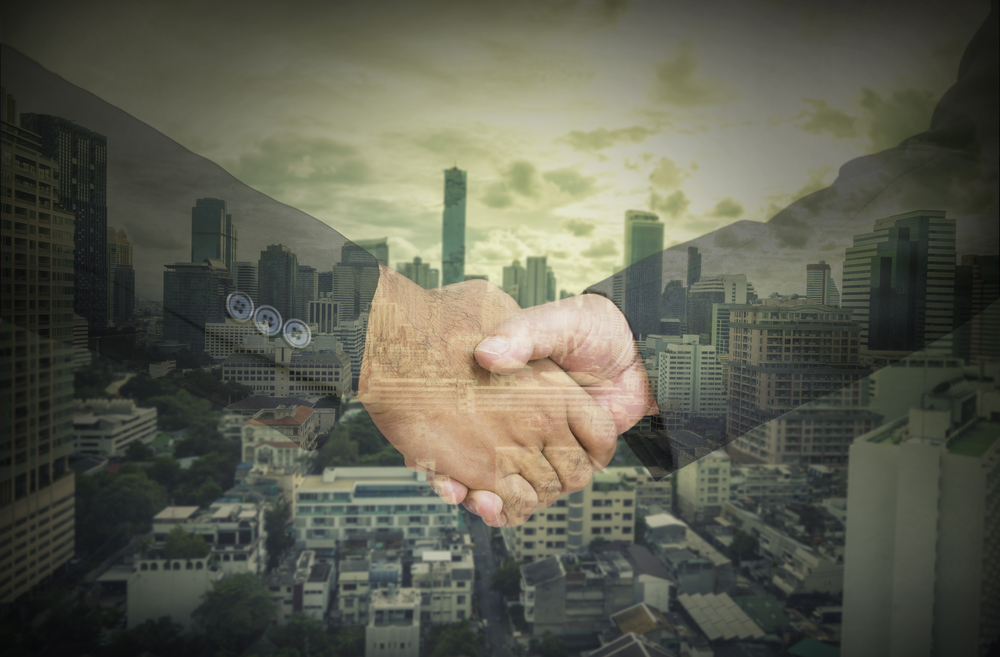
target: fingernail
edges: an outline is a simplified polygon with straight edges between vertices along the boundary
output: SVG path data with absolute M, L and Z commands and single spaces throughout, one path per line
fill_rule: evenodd
M 476 515 L 480 515 L 477 503 L 473 500 L 468 500 L 467 509 Z
M 510 344 L 501 338 L 491 337 L 481 343 L 475 350 L 499 357 L 504 355 L 510 348 Z

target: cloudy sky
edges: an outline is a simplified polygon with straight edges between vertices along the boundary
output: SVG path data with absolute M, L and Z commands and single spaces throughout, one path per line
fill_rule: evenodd
M 444 169 L 456 164 L 469 172 L 467 273 L 483 273 L 499 283 L 501 267 L 515 258 L 547 254 L 563 288 L 574 292 L 605 277 L 621 260 L 624 211 L 651 208 L 666 222 L 666 245 L 680 243 L 739 219 L 766 221 L 789 202 L 832 182 L 840 165 L 857 156 L 883 149 L 927 128 L 935 102 L 954 80 L 962 51 L 988 12 L 990 3 L 804 3 L 782 0 L 716 3 L 551 1 L 547 2 L 186 3 L 182 2 L 25 3 L 2 9 L 2 39 L 49 69 L 140 119 L 196 153 L 209 158 L 252 187 L 323 220 L 351 239 L 389 236 L 392 264 L 414 256 L 439 262 Z

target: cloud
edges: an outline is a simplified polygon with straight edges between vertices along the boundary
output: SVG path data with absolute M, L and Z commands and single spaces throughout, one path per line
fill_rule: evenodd
M 603 258 L 617 256 L 619 252 L 617 244 L 613 239 L 594 240 L 589 247 L 583 251 L 582 256 L 590 258 Z
M 564 192 L 574 197 L 581 197 L 590 193 L 594 188 L 594 178 L 586 176 L 573 169 L 566 168 L 545 172 L 542 177 L 546 180 L 556 185 Z
M 669 189 L 678 187 L 688 175 L 686 171 L 678 166 L 670 159 L 662 157 L 652 172 L 649 176 L 649 181 L 655 186 L 665 189 Z
M 927 130 L 938 99 L 931 92 L 915 89 L 896 90 L 884 98 L 873 89 L 863 88 L 860 105 L 869 115 L 870 126 L 867 133 L 871 143 L 870 152 L 877 152 L 897 145 L 904 140 Z
M 742 215 L 744 211 L 743 205 L 734 199 L 727 197 L 716 204 L 710 214 L 716 217 L 736 218 Z
M 837 139 L 852 138 L 859 135 L 855 126 L 857 119 L 838 109 L 832 108 L 826 101 L 818 99 L 804 99 L 804 101 L 813 107 L 813 111 L 805 110 L 795 118 L 807 117 L 806 121 L 795 125 L 799 128 L 810 133 L 820 135 L 826 133 Z
M 591 234 L 595 228 L 595 224 L 579 219 L 568 219 L 561 222 L 560 227 L 577 237 L 585 237 Z
M 627 11 L 629 7 L 629 0 L 601 0 L 594 9 L 598 15 L 605 23 L 612 24 L 616 24 Z
M 326 185 L 355 185 L 369 182 L 372 177 L 370 167 L 354 147 L 329 138 L 315 137 L 285 132 L 270 136 L 256 143 L 254 149 L 239 156 L 231 171 L 240 180 L 273 196 L 284 196 L 294 190 Z
M 720 104 L 737 99 L 740 95 L 729 88 L 722 82 L 716 79 L 697 75 L 699 62 L 692 43 L 686 41 L 677 47 L 673 58 L 656 65 L 653 95 L 657 101 L 683 108 L 689 108 Z
M 587 132 L 579 130 L 573 131 L 561 139 L 575 149 L 581 151 L 596 151 L 605 149 L 620 143 L 640 143 L 648 137 L 657 134 L 656 130 L 639 126 L 632 126 L 610 130 L 601 128 Z
M 655 191 L 651 193 L 650 207 L 654 211 L 659 211 L 677 217 L 689 207 L 690 201 L 681 189 L 676 191 L 665 197 L 658 194 Z
M 474 135 L 455 128 L 446 128 L 412 137 L 412 142 L 428 151 L 437 154 L 449 156 L 456 160 L 463 160 L 479 158 L 489 154 L 489 149 L 484 145 L 480 135 Z
M 504 176 L 507 184 L 510 189 L 526 197 L 533 197 L 537 195 L 539 188 L 537 177 L 537 170 L 535 166 L 529 162 L 524 160 L 520 160 L 511 164 Z
M 514 200 L 508 189 L 506 184 L 502 181 L 497 181 L 488 185 L 485 192 L 480 199 L 485 205 L 492 208 L 501 209 L 506 208 L 512 205 Z

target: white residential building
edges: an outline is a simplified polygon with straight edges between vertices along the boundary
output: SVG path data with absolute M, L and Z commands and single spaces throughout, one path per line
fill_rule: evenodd
M 267 576 L 267 583 L 272 599 L 279 608 L 274 622 L 278 625 L 285 625 L 292 614 L 300 612 L 313 619 L 325 623 L 328 611 L 335 572 L 331 564 L 317 562 L 315 552 L 308 550 L 290 553 L 283 561 L 278 568 Z
M 856 440 L 850 452 L 846 534 L 842 648 L 845 655 L 880 656 L 984 655 L 1000 635 L 1000 436 L 1000 393 L 972 391 L 966 382 L 956 382 L 924 395 L 922 406 Z
M 458 507 L 446 504 L 427 486 L 425 473 L 416 473 L 402 467 L 352 467 L 348 468 L 327 468 L 322 475 L 307 476 L 298 488 L 295 526 L 298 544 L 310 548 L 334 548 L 338 541 L 362 544 L 373 541 L 382 542 L 390 537 L 401 536 L 406 546 L 412 547 L 415 541 L 426 538 L 437 538 L 459 525 Z
M 232 354 L 225 358 L 222 365 L 222 381 L 233 381 L 250 387 L 256 396 L 284 397 L 309 395 L 318 396 L 333 394 L 339 395 L 350 389 L 352 372 L 351 359 L 344 351 L 330 352 L 311 352 L 295 350 L 289 347 L 276 346 L 249 341 L 246 345 L 235 347 Z
M 318 437 L 318 417 L 312 408 L 306 406 L 280 407 L 273 409 L 261 409 L 250 419 L 243 422 L 241 429 L 242 462 L 254 464 L 256 470 L 264 471 L 274 468 L 281 468 L 301 466 L 311 452 L 307 448 L 315 444 Z
M 617 473 L 606 471 L 594 473 L 591 484 L 584 489 L 561 498 L 552 506 L 535 512 L 524 525 L 516 527 L 503 527 L 501 532 L 508 551 L 515 560 L 531 562 L 586 546 L 598 536 L 607 541 L 621 540 L 632 541 L 634 534 L 636 489 Z
M 421 592 L 421 621 L 436 624 L 447 624 L 472 618 L 472 597 L 474 593 L 474 563 L 472 551 L 469 549 L 461 553 L 454 553 L 449 550 L 425 550 L 411 567 L 412 585 Z
M 669 477 L 656 481 L 643 466 L 639 466 L 607 467 L 601 472 L 618 476 L 625 483 L 635 488 L 635 506 L 640 509 L 658 505 L 664 509 L 669 510 L 672 506 L 672 483 Z
M 337 594 L 335 600 L 336 606 L 333 613 L 338 623 L 346 626 L 367 624 L 370 598 L 370 563 L 368 559 L 347 558 L 340 561 L 337 577 Z
M 365 632 L 365 657 L 419 657 L 420 637 L 420 593 L 417 589 L 389 587 L 389 589 L 373 592 L 371 599 L 371 618 Z
M 267 560 L 264 516 L 265 508 L 251 504 L 214 504 L 206 510 L 198 507 L 167 507 L 152 518 L 154 545 L 161 546 L 172 529 L 178 526 L 189 533 L 201 536 L 209 545 L 222 571 L 226 573 L 236 573 L 249 572 L 259 574 L 264 572 Z
M 730 498 L 750 497 L 759 502 L 780 503 L 807 503 L 809 499 L 809 487 L 808 478 L 805 468 L 795 465 L 743 464 L 734 464 L 731 469 L 730 482 Z
M 136 441 L 147 442 L 153 439 L 157 432 L 157 409 L 137 407 L 132 399 L 92 399 L 90 400 L 77 400 L 73 419 L 75 451 L 77 455 L 110 457 L 123 455 L 129 444 Z
M 718 450 L 680 469 L 677 473 L 679 511 L 684 518 L 693 523 L 704 522 L 718 515 L 724 503 L 730 498 L 730 479 L 732 466 L 730 457 L 723 450 Z
M 673 400 L 680 401 L 682 411 L 696 417 L 719 417 L 726 413 L 726 389 L 722 377 L 722 367 L 718 361 L 715 346 L 699 345 L 699 337 L 694 335 L 684 335 L 681 343 L 667 343 L 658 354 L 658 369 L 657 402 L 666 406 Z
M 221 580 L 226 575 L 211 557 L 197 559 L 172 559 L 138 558 L 132 571 L 127 577 L 127 616 L 129 629 L 133 629 L 148 620 L 154 621 L 164 616 L 169 616 L 172 622 L 179 623 L 187 632 L 193 628 L 191 613 L 202 604 L 204 594 L 211 590 L 213 583 Z

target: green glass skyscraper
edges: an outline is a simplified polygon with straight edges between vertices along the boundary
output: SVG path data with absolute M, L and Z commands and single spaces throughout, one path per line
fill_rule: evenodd
M 442 237 L 442 286 L 465 281 L 465 240 L 467 173 L 454 167 L 445 171 L 444 203 Z
M 660 300 L 662 293 L 662 260 L 664 225 L 654 213 L 630 210 L 625 215 L 625 268 L 624 311 L 630 322 L 635 337 L 659 332 Z

